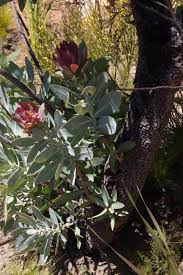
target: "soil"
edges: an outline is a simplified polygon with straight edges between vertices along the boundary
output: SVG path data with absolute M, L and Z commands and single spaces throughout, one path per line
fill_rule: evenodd
M 1 230 L 0 233 L 0 275 L 9 275 L 11 274 L 7 274 L 6 271 L 10 263 L 12 263 L 12 259 L 14 261 L 17 256 L 16 255 L 15 248 L 13 247 L 13 243 L 9 240 L 11 240 L 11 235 L 4 236 L 3 232 Z M 2 207 L 0 205 L 0 219 L 2 219 L 3 215 L 2 211 Z
M 10 262 L 11 264 L 13 260 L 14 261 L 16 257 L 16 253 L 14 248 L 11 242 L 6 243 L 8 244 L 0 245 L 0 274 L 4 275 L 7 274 L 6 271 L 9 265 Z M 11 236 L 6 236 L 6 238 L 1 230 L 0 232 L 0 243 L 6 242 L 10 237 Z

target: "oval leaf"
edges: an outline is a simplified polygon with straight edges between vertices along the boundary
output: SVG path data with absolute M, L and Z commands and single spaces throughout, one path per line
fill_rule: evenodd
M 108 93 L 105 95 L 103 97 L 99 102 L 96 107 L 96 109 L 95 116 L 98 117 L 106 115 L 111 115 L 119 111 L 119 108 L 121 104 L 122 96 L 120 92 L 118 91 L 113 91 L 109 93 Z
M 65 102 L 68 102 L 69 100 L 69 94 L 70 90 L 62 86 L 51 84 L 50 87 L 53 92 L 57 97 Z
M 63 129 L 64 127 L 70 134 L 75 135 L 81 135 L 82 131 L 86 130 L 87 128 L 92 126 L 92 122 L 91 118 L 90 118 L 86 116 L 77 115 L 70 119 L 67 123 L 63 125 Z
M 26 147 L 32 146 L 35 142 L 35 141 L 34 139 L 30 137 L 25 137 L 27 138 L 19 138 L 13 141 L 12 144 L 17 145 L 15 146 Z

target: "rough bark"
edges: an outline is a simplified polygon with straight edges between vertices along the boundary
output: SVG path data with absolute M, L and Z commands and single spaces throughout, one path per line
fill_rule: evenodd
M 131 0 L 131 4 L 137 30 L 139 50 L 138 64 L 134 83 L 136 88 L 163 86 L 174 86 L 181 85 L 182 75 L 183 45 L 181 35 L 177 28 L 169 0 L 161 0 L 156 2 L 152 0 Z M 138 194 L 136 186 L 142 190 L 147 176 L 151 167 L 154 155 L 159 145 L 171 114 L 175 92 L 170 89 L 160 89 L 152 91 L 135 91 L 132 93 L 128 118 L 125 127 L 119 135 L 116 142 L 117 146 L 125 140 L 133 140 L 136 144 L 136 148 L 127 154 L 120 168 L 117 178 L 119 192 L 122 200 L 126 199 L 124 188 L 125 185 L 129 191 L 136 198 Z

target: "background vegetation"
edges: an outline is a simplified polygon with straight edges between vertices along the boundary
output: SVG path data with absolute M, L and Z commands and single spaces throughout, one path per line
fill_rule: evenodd
M 0 7 L 0 41 L 2 42 L 6 37 L 8 28 L 9 28 L 12 21 L 12 17 L 11 10 L 7 7 L 9 6 L 4 6 Z
M 68 1 L 62 1 L 63 6 L 61 10 L 63 14 L 60 21 L 57 26 L 55 36 L 50 31 L 50 22 L 45 19 L 49 18 L 49 10 L 50 6 L 48 2 L 44 5 L 42 1 L 40 9 L 40 0 L 35 4 L 30 4 L 29 20 L 31 40 L 33 48 L 45 70 L 53 70 L 54 65 L 50 62 L 52 51 L 47 51 L 48 48 L 53 49 L 56 42 L 55 38 L 69 41 L 72 40 L 79 44 L 83 40 L 84 40 L 89 50 L 90 57 L 96 59 L 104 56 L 108 56 L 110 60 L 110 73 L 122 88 L 132 84 L 132 80 L 134 76 L 137 53 L 137 43 L 135 29 L 132 21 L 130 8 L 127 1 L 122 0 L 114 1 L 113 5 L 108 4 L 98 1 L 95 2 L 87 0 L 84 4 L 81 0 L 73 3 Z M 35 37 L 38 42 L 40 43 L 35 43 Z

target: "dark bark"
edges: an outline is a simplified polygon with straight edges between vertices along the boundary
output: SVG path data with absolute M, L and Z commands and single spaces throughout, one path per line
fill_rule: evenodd
M 183 46 L 181 35 L 177 28 L 169 1 L 163 0 L 156 2 L 152 0 L 131 0 L 131 4 L 137 30 L 139 50 L 138 64 L 134 83 L 136 88 L 162 86 L 174 86 L 181 85 Z M 142 190 L 147 176 L 150 170 L 154 155 L 160 143 L 164 131 L 166 127 L 172 111 L 174 95 L 175 91 L 168 89 L 161 89 L 153 91 L 134 91 L 131 97 L 130 107 L 126 124 L 124 128 L 118 137 L 116 142 L 117 146 L 125 140 L 133 140 L 136 144 L 136 148 L 127 154 L 120 168 L 117 178 L 119 193 L 122 201 L 126 200 L 125 190 L 124 185 L 136 199 L 138 195 L 136 185 Z

